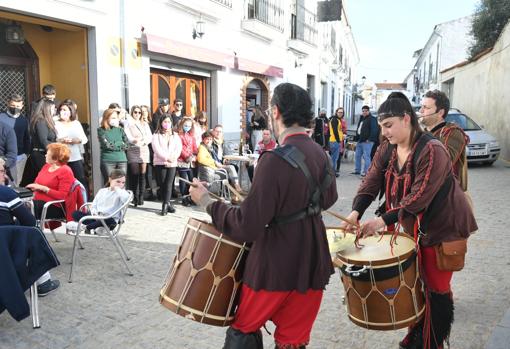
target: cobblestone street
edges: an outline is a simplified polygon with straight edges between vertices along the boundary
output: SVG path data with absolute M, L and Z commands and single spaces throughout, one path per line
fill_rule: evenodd
M 157 215 L 160 203 L 148 203 L 141 209 L 130 209 L 121 235 L 135 276 L 126 275 L 121 261 L 112 244 L 100 238 L 83 238 L 85 249 L 78 252 L 78 260 L 73 283 L 67 283 L 72 247 L 72 237 L 59 234 L 60 242 L 54 242 L 51 235 L 47 236 L 61 262 L 60 266 L 52 271 L 52 276 L 61 280 L 61 288 L 39 301 L 41 328 L 34 331 L 30 317 L 17 324 L 5 311 L 0 316 L 0 349 L 50 348 L 54 349 L 67 348 L 222 348 L 225 329 L 199 324 L 173 314 L 159 304 L 158 295 L 188 217 L 207 217 L 201 210 L 177 206 L 177 212 L 164 217 Z M 469 169 L 469 188 L 474 201 L 479 231 L 470 238 L 466 266 L 462 272 L 454 274 L 453 287 L 456 311 L 450 346 L 455 349 L 485 349 L 495 329 L 510 331 L 508 321 L 503 329 L 500 324 L 510 306 L 510 244 L 508 240 L 508 219 L 510 212 L 507 200 L 510 196 L 510 166 L 498 160 L 492 167 L 474 166 Z M 396 348 L 405 331 L 374 331 L 360 328 L 349 321 L 341 301 L 343 293 L 338 272 L 333 275 L 325 293 L 321 309 L 314 327 L 309 348 L 329 348 L 376 349 Z M 341 175 L 337 180 L 340 197 L 333 210 L 345 214 L 350 212 L 351 201 L 361 179 L 351 174 L 352 163 L 342 164 Z M 274 348 L 272 337 L 264 333 L 265 348 Z M 338 224 L 335 219 L 325 215 L 326 224 Z

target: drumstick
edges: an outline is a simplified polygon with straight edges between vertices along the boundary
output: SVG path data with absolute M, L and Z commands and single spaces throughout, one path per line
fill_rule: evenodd
M 326 229 L 335 230 L 340 230 L 346 233 L 350 233 L 355 234 L 355 230 L 351 229 L 348 229 L 341 227 L 326 226 Z
M 177 179 L 186 183 L 193 187 L 196 187 L 196 184 L 185 179 L 179 176 L 176 176 Z M 208 190 L 207 190 L 210 196 L 219 200 L 223 200 L 223 198 L 215 194 Z
M 227 187 L 230 190 L 239 198 L 240 202 L 244 201 L 244 196 L 240 194 L 237 190 L 228 183 L 226 183 Z
M 359 227 L 359 224 L 357 222 L 353 222 L 345 217 L 339 214 L 333 212 L 329 210 L 326 210 L 326 212 L 335 217 L 351 225 L 353 225 L 357 227 Z

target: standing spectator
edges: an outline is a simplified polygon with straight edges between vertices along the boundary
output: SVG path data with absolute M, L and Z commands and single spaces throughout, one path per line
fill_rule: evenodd
M 262 131 L 262 139 L 257 145 L 256 149 L 256 153 L 261 154 L 265 151 L 271 150 L 275 148 L 276 146 L 276 142 L 272 137 L 270 130 L 266 129 Z
M 166 215 L 167 212 L 174 213 L 175 209 L 170 200 L 171 198 L 179 156 L 181 155 L 182 144 L 181 139 L 178 134 L 173 131 L 171 118 L 168 114 L 159 119 L 159 124 L 152 138 L 152 145 L 154 152 L 154 163 L 159 185 L 162 195 L 162 204 L 161 215 Z
M 149 189 L 149 200 L 156 200 L 156 187 L 154 186 L 154 182 L 155 174 L 154 176 L 153 157 L 153 153 L 152 144 L 149 144 L 150 161 L 147 166 L 147 170 L 145 175 L 146 183 L 146 187 L 143 194 Z M 143 121 L 149 125 L 151 133 L 152 135 L 156 129 L 152 125 L 152 119 L 150 109 L 147 105 L 141 105 L 142 117 Z
M 254 107 L 250 125 L 252 130 L 251 133 L 252 149 L 256 148 L 258 143 L 262 140 L 262 130 L 267 129 L 267 123 L 265 115 L 258 105 Z
M 178 161 L 178 166 L 177 170 L 180 177 L 192 181 L 194 176 L 193 169 L 195 166 L 196 157 L 198 150 L 196 140 L 192 133 L 192 119 L 188 118 L 183 118 L 178 128 L 178 133 L 182 143 L 181 152 Z M 179 183 L 179 188 L 182 198 L 182 205 L 187 206 L 192 205 L 191 199 L 187 196 L 189 191 L 189 185 L 181 181 Z
M 334 168 L 336 167 L 335 177 L 339 177 L 339 171 L 341 159 L 341 152 L 343 148 L 344 137 L 346 130 L 345 121 L 343 120 L 344 112 L 343 108 L 339 107 L 331 118 L 329 123 L 330 123 L 330 132 L 329 144 L 332 162 Z
M 174 100 L 173 107 L 173 111 L 171 115 L 172 117 L 172 122 L 175 128 L 176 127 L 177 127 L 184 116 L 183 109 L 183 100 L 178 98 Z
M 157 129 L 159 123 L 159 119 L 164 116 L 166 115 L 170 115 L 169 112 L 170 103 L 168 98 L 160 98 L 158 101 L 158 108 L 154 114 L 152 116 L 151 126 L 154 131 Z M 175 128 L 178 125 L 174 125 Z
M 50 84 L 47 84 L 43 86 L 42 91 L 42 96 L 41 98 L 37 100 L 32 102 L 30 111 L 29 118 L 29 122 L 34 114 L 39 112 L 39 108 L 43 107 L 42 106 L 41 102 L 46 100 L 47 101 L 51 101 L 56 105 L 60 104 L 59 103 L 59 102 L 56 98 L 56 90 L 54 86 Z
M 0 158 L 4 159 L 5 162 L 6 172 L 9 178 L 11 179 L 10 169 L 15 170 L 17 154 L 17 144 L 16 135 L 13 129 L 4 123 L 0 121 Z
M 208 129 L 204 129 L 203 125 L 198 121 L 201 120 L 205 120 L 205 125 L 207 125 L 207 116 L 205 111 L 198 111 L 193 119 L 193 126 L 192 131 L 195 138 L 195 141 L 197 145 L 199 145 L 201 141 L 201 137 L 202 133 L 206 131 Z
M 63 102 L 58 108 L 57 114 L 58 112 L 59 120 L 54 124 L 57 132 L 57 141 L 67 145 L 70 150 L 70 158 L 67 164 L 72 170 L 74 177 L 82 183 L 85 189 L 87 194 L 89 194 L 88 185 L 88 181 L 85 175 L 84 168 L 83 158 L 81 150 L 84 144 L 88 143 L 88 139 L 84 132 L 82 125 L 77 119 L 76 110 L 72 102 Z
M 314 137 L 315 142 L 322 146 L 324 150 L 328 150 L 329 142 L 329 123 L 328 119 L 326 115 L 326 109 L 322 108 L 319 115 L 315 120 Z
M 133 203 L 136 206 L 144 204 L 143 194 L 145 189 L 145 173 L 150 159 L 150 155 L 148 145 L 152 140 L 152 134 L 148 123 L 144 121 L 141 116 L 141 107 L 135 104 L 131 109 L 131 118 L 127 126 L 124 127 L 130 146 L 127 151 L 127 156 L 131 177 L 129 182 L 134 195 Z
M 23 100 L 21 96 L 17 94 L 12 94 L 7 101 L 7 106 L 8 108 L 6 112 L 0 113 L 0 122 L 3 122 L 13 128 L 16 137 L 17 149 L 17 154 L 15 166 L 10 169 L 10 173 L 16 186 L 18 186 L 22 178 L 28 154 L 30 153 L 30 137 L 27 118 L 22 113 L 23 105 Z M 5 141 L 8 137 L 2 137 Z
M 371 163 L 371 151 L 374 144 L 378 140 L 379 130 L 377 119 L 371 116 L 368 105 L 362 106 L 362 114 L 359 120 L 355 138 L 357 142 L 355 154 L 355 169 L 352 174 L 360 175 L 364 178 Z M 363 170 L 361 166 L 362 157 L 364 161 Z
M 31 164 L 33 173 L 31 178 L 35 178 L 35 177 L 46 163 L 46 149 L 49 144 L 55 143 L 57 138 L 55 125 L 53 117 L 55 114 L 55 106 L 54 102 L 48 99 L 42 99 L 37 106 L 37 112 L 32 115 L 29 126 L 32 142 Z
M 109 179 L 110 174 L 113 169 L 119 169 L 126 173 L 127 171 L 127 162 L 126 151 L 129 146 L 129 142 L 125 133 L 122 127 L 120 127 L 118 113 L 113 109 L 108 109 L 104 111 L 102 118 L 101 125 L 97 130 L 101 153 L 100 155 L 101 167 L 101 171 L 105 184 Z

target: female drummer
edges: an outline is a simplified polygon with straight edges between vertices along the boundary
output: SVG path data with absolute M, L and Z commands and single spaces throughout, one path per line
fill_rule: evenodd
M 385 212 L 380 217 L 366 220 L 361 224 L 361 236 L 368 236 L 388 225 L 389 229 L 402 227 L 404 231 L 414 237 L 417 243 L 421 275 L 426 287 L 427 309 L 425 319 L 411 328 L 408 334 L 400 344 L 400 348 L 443 348 L 443 343 L 449 335 L 453 319 L 453 301 L 450 282 L 452 277 L 452 272 L 439 270 L 436 265 L 436 258 L 434 246 L 443 242 L 464 239 L 478 228 L 464 193 L 458 183 L 452 176 L 452 166 L 448 153 L 439 141 L 424 133 L 421 129 L 416 115 L 406 96 L 400 93 L 392 93 L 378 110 L 378 120 L 385 138 L 376 153 L 372 164 L 353 201 L 352 211 L 347 218 L 354 222 L 360 220 L 364 212 L 382 191 L 386 197 Z M 343 227 L 352 228 L 345 222 Z

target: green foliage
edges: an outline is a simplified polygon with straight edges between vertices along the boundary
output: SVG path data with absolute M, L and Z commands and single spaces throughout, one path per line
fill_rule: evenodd
M 473 17 L 472 28 L 470 33 L 473 37 L 472 43 L 469 49 L 470 58 L 472 58 L 484 50 L 493 47 L 506 24 L 510 18 L 510 0 L 480 0 L 480 3 L 478 4 Z

